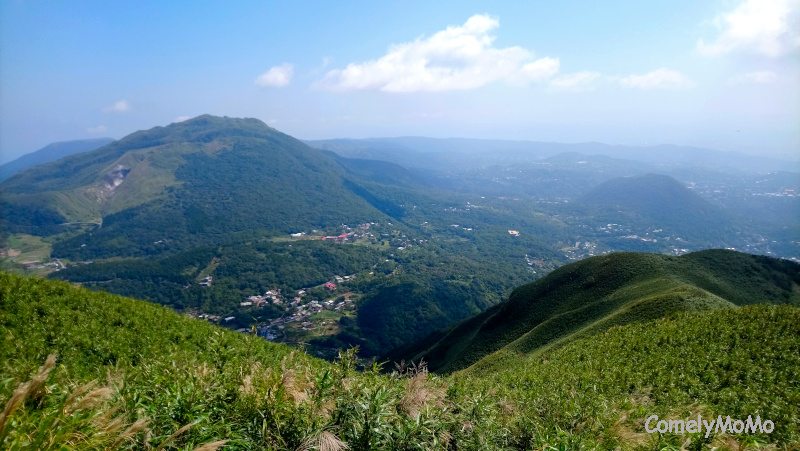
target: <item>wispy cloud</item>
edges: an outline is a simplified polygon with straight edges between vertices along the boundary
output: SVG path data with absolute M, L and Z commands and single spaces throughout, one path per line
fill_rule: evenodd
M 255 84 L 264 88 L 273 87 L 282 87 L 289 84 L 293 75 L 293 64 L 285 63 L 279 66 L 275 66 L 271 68 L 266 72 L 262 74 L 255 80 Z
M 183 116 L 179 116 L 174 119 L 173 123 L 177 123 L 185 121 L 192 118 L 190 117 L 192 116 L 181 115 Z
M 99 126 L 91 127 L 87 128 L 86 131 L 91 134 L 103 133 L 107 131 L 107 127 L 104 125 L 97 125 Z
M 125 100 L 121 100 L 114 103 L 113 105 L 103 108 L 103 112 L 116 112 L 120 113 L 129 111 L 131 108 L 129 103 Z
M 756 71 L 738 75 L 730 78 L 728 81 L 728 85 L 753 84 L 767 84 L 775 82 L 779 77 L 774 72 L 768 71 Z
M 494 37 L 489 33 L 499 27 L 499 21 L 487 15 L 474 15 L 461 26 L 451 26 L 428 37 L 420 37 L 414 41 L 390 46 L 386 54 L 378 59 L 359 63 L 351 63 L 346 68 L 329 71 L 324 78 L 314 84 L 318 88 L 335 91 L 364 90 L 377 90 L 387 92 L 403 92 L 465 90 L 474 89 L 499 80 L 506 80 L 516 84 L 545 80 L 553 76 L 559 71 L 559 59 L 547 57 L 534 59 L 532 52 L 519 46 L 497 48 L 493 46 Z
M 640 75 L 633 74 L 619 80 L 622 86 L 646 90 L 651 89 L 683 89 L 692 87 L 696 84 L 680 72 L 665 68 L 661 68 L 654 71 Z
M 701 53 L 714 56 L 726 54 L 738 50 L 744 50 L 762 54 L 771 57 L 780 56 L 800 48 L 800 0 L 745 0 L 741 4 L 731 11 L 720 15 L 713 21 L 722 32 L 713 43 L 707 44 L 702 40 L 698 41 L 698 49 Z
M 601 77 L 600 72 L 585 71 L 581 72 L 563 75 L 554 79 L 550 82 L 550 86 L 558 90 L 580 92 L 591 91 L 595 89 L 594 84 L 593 86 L 594 81 Z

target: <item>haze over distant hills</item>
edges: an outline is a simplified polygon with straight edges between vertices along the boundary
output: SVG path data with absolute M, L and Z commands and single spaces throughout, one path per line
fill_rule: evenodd
M 575 153 L 589 156 L 600 155 L 621 159 L 632 160 L 664 167 L 690 166 L 739 171 L 789 171 L 800 172 L 800 161 L 788 161 L 696 147 L 679 146 L 666 144 L 654 146 L 622 146 L 591 142 L 573 144 L 524 141 L 454 138 L 397 137 L 389 138 L 307 140 L 306 143 L 313 147 L 333 151 L 345 157 L 390 161 L 407 167 L 461 169 L 491 165 L 508 164 L 547 158 L 563 153 Z
M 52 143 L 39 150 L 26 154 L 12 161 L 6 163 L 0 166 L 0 182 L 25 169 L 60 159 L 67 156 L 96 149 L 114 141 L 112 138 L 96 138 L 98 139 L 78 140 Z

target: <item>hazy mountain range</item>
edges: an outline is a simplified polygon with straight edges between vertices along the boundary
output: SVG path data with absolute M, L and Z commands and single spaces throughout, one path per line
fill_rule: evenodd
M 455 138 L 396 137 L 392 138 L 309 140 L 304 141 L 312 147 L 333 151 L 347 157 L 390 161 L 404 166 L 432 169 L 466 169 L 485 166 L 510 164 L 548 158 L 564 153 L 574 153 L 586 156 L 601 155 L 614 158 L 643 162 L 663 168 L 686 166 L 713 168 L 719 170 L 750 171 L 791 171 L 800 172 L 800 163 L 703 148 L 671 145 L 667 144 L 647 147 L 612 145 L 591 142 L 570 144 L 562 143 Z

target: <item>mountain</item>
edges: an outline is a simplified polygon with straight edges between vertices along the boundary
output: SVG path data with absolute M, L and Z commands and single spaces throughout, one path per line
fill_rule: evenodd
M 64 157 L 75 154 L 94 150 L 114 141 L 112 138 L 99 138 L 95 139 L 67 141 L 52 143 L 39 150 L 26 154 L 12 161 L 6 163 L 0 166 L 0 182 L 27 168 L 55 161 Z
M 0 196 L 9 214 L 5 219 L 10 230 L 43 235 L 57 233 L 62 224 L 95 224 L 99 226 L 60 243 L 54 248 L 54 255 L 76 259 L 151 254 L 165 248 L 154 242 L 171 243 L 166 248 L 176 249 L 224 242 L 239 233 L 282 233 L 373 221 L 387 217 L 378 209 L 387 207 L 361 185 L 357 176 L 340 165 L 334 157 L 309 147 L 255 119 L 222 118 L 205 115 L 186 121 L 134 133 L 99 149 L 69 157 L 24 171 L 0 185 Z
M 675 314 L 667 318 L 613 328 L 531 356 L 514 355 L 491 372 L 440 377 L 417 367 L 405 367 L 390 375 L 380 374 L 378 365 L 360 364 L 351 352 L 342 352 L 333 364 L 288 347 L 184 317 L 159 306 L 119 296 L 77 288 L 67 283 L 0 274 L 0 405 L 6 406 L 0 417 L 0 446 L 4 449 L 218 449 L 228 443 L 244 449 L 350 449 L 354 451 L 424 449 L 651 449 L 653 443 L 668 449 L 744 449 L 754 442 L 787 449 L 800 438 L 796 401 L 800 395 L 800 309 L 788 306 L 757 306 Z M 650 415 L 677 420 L 702 419 L 710 423 L 720 415 L 745 420 L 749 414 L 771 422 L 774 429 L 743 433 L 716 430 L 709 436 L 675 431 L 648 435 L 644 425 Z
M 603 182 L 577 201 L 581 204 L 603 209 L 610 222 L 615 222 L 614 212 L 619 210 L 636 215 L 651 222 L 654 227 L 665 229 L 691 239 L 706 240 L 713 238 L 723 241 L 736 233 L 735 221 L 731 214 L 701 197 L 676 180 L 668 176 L 656 174 L 646 174 L 638 176 L 616 178 Z M 625 221 L 623 215 L 619 215 L 619 222 Z
M 645 321 L 663 317 L 676 311 L 713 309 L 764 303 L 800 305 L 800 265 L 789 261 L 722 250 L 708 250 L 677 257 L 642 253 L 616 253 L 590 258 L 559 268 L 540 280 L 517 288 L 507 300 L 446 330 L 436 333 L 413 345 L 398 349 L 384 357 L 391 361 L 426 359 L 431 369 L 446 373 L 470 367 L 490 367 L 499 361 L 537 352 L 576 338 L 635 321 Z

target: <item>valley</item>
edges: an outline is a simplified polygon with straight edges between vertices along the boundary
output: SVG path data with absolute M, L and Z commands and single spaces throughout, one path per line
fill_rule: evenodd
M 800 211 L 800 178 L 790 173 L 755 173 L 745 176 L 710 168 L 683 169 L 679 163 L 657 163 L 574 153 L 570 149 L 590 150 L 585 146 L 571 146 L 526 153 L 524 142 L 496 144 L 523 147 L 487 166 L 480 141 L 446 142 L 439 159 L 424 159 L 418 147 L 398 159 L 410 167 L 377 160 L 346 158 L 334 152 L 316 150 L 255 120 L 206 116 L 137 133 L 91 152 L 79 153 L 18 174 L 0 186 L 4 208 L 4 269 L 13 272 L 42 275 L 169 306 L 187 315 L 280 342 L 303 346 L 330 358 L 341 348 L 358 345 L 362 356 L 373 359 L 501 303 L 514 288 L 539 279 L 565 264 L 618 251 L 650 252 L 677 256 L 708 248 L 725 248 L 798 260 L 800 253 L 797 224 L 792 212 Z M 110 191 L 92 201 L 86 195 L 105 185 Z M 466 149 L 472 159 L 453 160 L 458 148 Z M 436 152 L 446 141 L 422 141 Z M 41 240 L 35 253 L 21 244 Z M 359 142 L 360 156 L 373 157 Z M 342 144 L 333 149 L 352 156 Z M 64 175 L 48 181 L 51 171 Z

